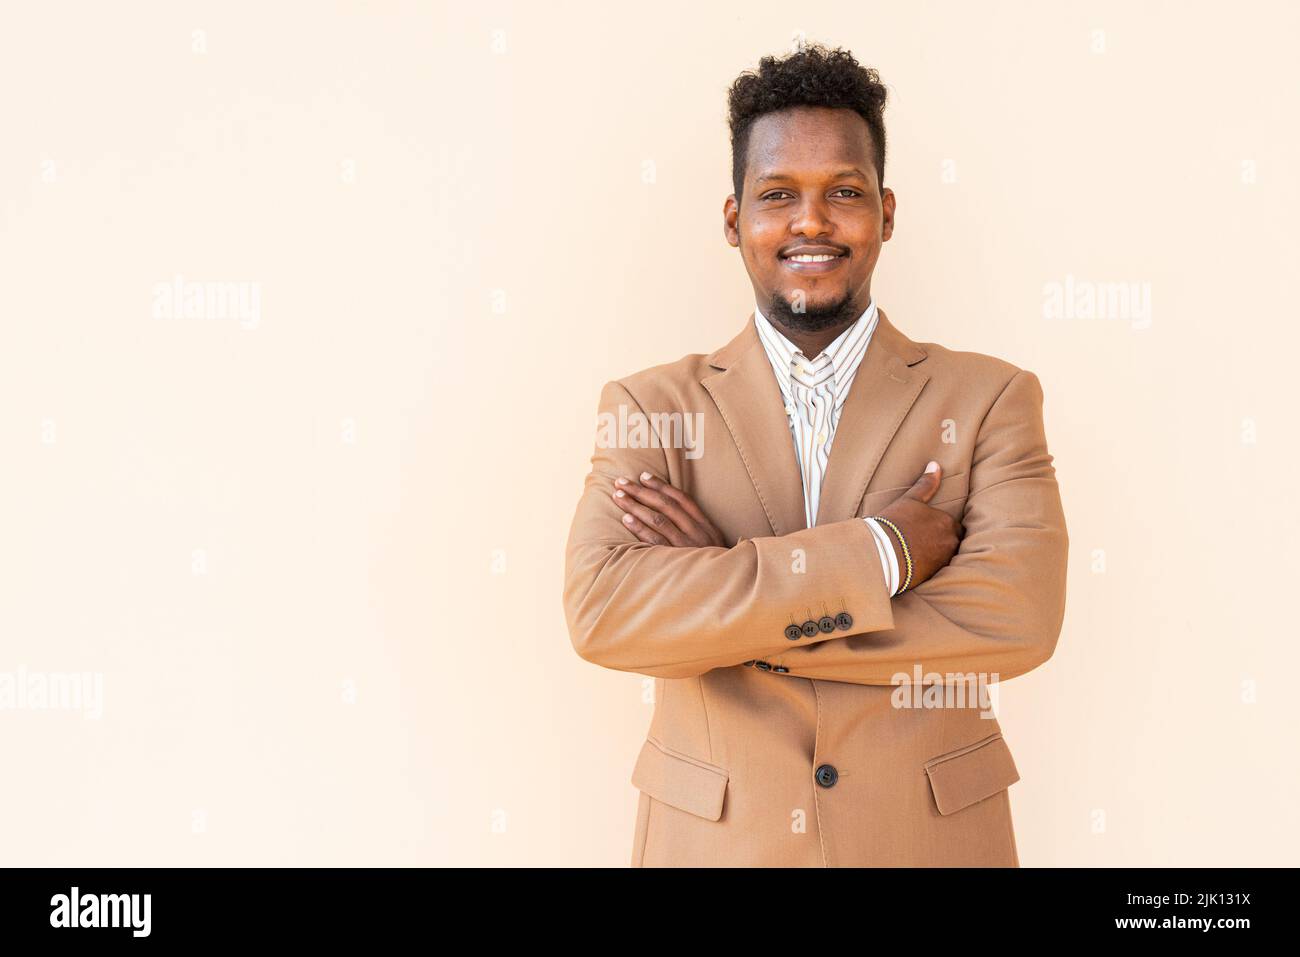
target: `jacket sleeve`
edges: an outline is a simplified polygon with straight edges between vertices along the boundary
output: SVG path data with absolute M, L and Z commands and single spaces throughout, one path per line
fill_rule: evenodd
M 1068 538 L 1052 457 L 1047 450 L 1042 414 L 1043 394 L 1037 376 L 1022 369 L 1011 379 L 985 417 L 976 441 L 961 544 L 949 563 L 930 579 L 894 598 L 891 628 L 803 648 L 793 648 L 765 660 L 795 676 L 872 685 L 890 685 L 899 673 L 912 680 L 918 665 L 922 674 L 983 674 L 987 681 L 1011 679 L 1036 667 L 1053 655 L 1064 618 Z
M 870 528 L 859 517 L 784 535 L 743 539 L 731 547 L 680 547 L 644 544 L 622 522 L 623 511 L 611 498 L 617 476 L 635 477 L 648 470 L 672 481 L 663 447 L 621 447 L 598 430 L 596 446 L 566 544 L 563 604 L 572 645 L 581 658 L 607 668 L 670 678 L 688 677 L 796 648 L 836 643 L 845 636 L 894 627 L 895 621 L 879 555 Z M 618 419 L 618 405 L 645 414 L 625 386 L 614 380 L 603 387 L 598 412 Z M 848 614 L 832 631 L 787 638 L 788 626 Z

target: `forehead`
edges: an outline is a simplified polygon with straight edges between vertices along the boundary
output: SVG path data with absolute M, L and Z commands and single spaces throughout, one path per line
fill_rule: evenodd
M 869 177 L 874 166 L 870 128 L 859 114 L 850 109 L 821 107 L 796 107 L 762 115 L 753 124 L 750 131 L 745 179 L 752 181 L 765 174 L 814 175 L 819 172 L 857 166 Z

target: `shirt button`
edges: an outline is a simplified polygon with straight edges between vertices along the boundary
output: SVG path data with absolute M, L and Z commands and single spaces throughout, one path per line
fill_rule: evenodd
M 833 765 L 827 764 L 817 767 L 815 776 L 818 784 L 826 788 L 832 787 L 837 782 L 838 776 L 837 770 Z
M 826 440 L 827 436 L 826 431 L 818 432 L 817 439 L 819 444 L 824 444 Z
M 785 412 L 789 415 L 793 415 L 795 412 L 794 406 L 788 405 L 785 408 Z

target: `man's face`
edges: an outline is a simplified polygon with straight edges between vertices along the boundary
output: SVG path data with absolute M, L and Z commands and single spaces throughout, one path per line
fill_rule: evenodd
M 797 107 L 761 116 L 751 127 L 741 204 L 732 194 L 724 205 L 724 232 L 729 243 L 739 248 L 763 314 L 796 329 L 812 332 L 856 319 L 870 302 L 870 281 L 883 243 L 892 235 L 895 199 L 891 190 L 880 188 L 873 157 L 873 146 L 867 123 L 853 110 L 821 107 Z

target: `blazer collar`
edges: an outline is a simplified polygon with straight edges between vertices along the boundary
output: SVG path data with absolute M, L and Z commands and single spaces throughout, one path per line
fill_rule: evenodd
M 738 449 L 767 516 L 773 535 L 780 536 L 806 527 L 801 475 L 780 390 L 750 312 L 743 328 L 730 342 L 707 357 L 711 369 L 699 380 L 716 403 Z M 854 517 L 879 462 L 930 375 L 916 367 L 927 355 L 923 348 L 900 332 L 878 307 L 878 322 L 840 414 L 821 492 L 817 525 L 824 525 Z

